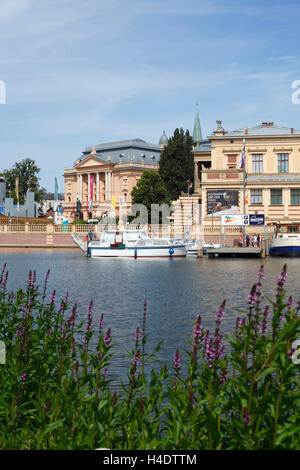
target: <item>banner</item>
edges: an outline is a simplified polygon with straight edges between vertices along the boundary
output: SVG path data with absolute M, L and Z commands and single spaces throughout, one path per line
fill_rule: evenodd
M 116 206 L 117 199 L 115 195 L 112 195 L 111 202 L 111 210 L 115 210 Z
M 249 224 L 252 225 L 265 225 L 265 218 L 264 214 L 255 214 L 253 215 L 249 215 Z
M 239 214 L 239 190 L 207 190 L 207 216 L 215 217 L 219 217 L 222 215 L 226 215 Z
M 221 224 L 224 226 L 244 226 L 249 225 L 249 215 L 242 215 L 238 214 L 232 216 L 222 215 L 221 220 Z

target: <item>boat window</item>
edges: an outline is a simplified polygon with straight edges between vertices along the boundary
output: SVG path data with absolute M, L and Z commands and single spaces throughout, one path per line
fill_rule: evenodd
M 298 231 L 298 227 L 295 225 L 291 225 L 293 226 L 288 226 L 288 232 L 291 233 L 297 233 Z
M 283 233 L 287 233 L 287 227 L 285 226 L 278 226 L 278 232 Z

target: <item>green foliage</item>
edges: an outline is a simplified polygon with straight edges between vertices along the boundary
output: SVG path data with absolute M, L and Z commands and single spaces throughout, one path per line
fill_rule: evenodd
M 41 169 L 37 167 L 34 160 L 28 158 L 18 162 L 16 162 L 11 170 L 5 170 L 0 174 L 5 177 L 6 181 L 7 197 L 13 197 L 15 204 L 17 201 L 15 185 L 16 183 L 16 178 L 19 178 L 19 200 L 20 204 L 24 204 L 24 198 L 26 194 L 27 190 L 31 191 L 35 193 L 35 201 L 40 202 L 44 193 L 45 193 L 45 189 L 39 187 L 39 180 L 38 175 Z
M 160 175 L 152 170 L 145 170 L 142 176 L 135 187 L 133 188 L 131 193 L 132 197 L 132 204 L 142 204 L 148 209 L 149 223 L 151 219 L 151 205 L 154 204 L 163 205 L 161 204 L 166 204 L 170 205 L 170 199 L 169 199 L 165 185 Z
M 144 313 L 141 331 L 137 328 L 133 347 L 127 356 L 130 360 L 128 379 L 116 393 L 109 378 L 112 374 L 109 366 L 112 355 L 111 330 L 103 331 L 103 316 L 96 330 L 92 327 L 93 305 L 89 305 L 86 324 L 77 321 L 77 306 L 70 307 L 68 295 L 56 307 L 55 290 L 50 299 L 46 295 L 48 272 L 41 293 L 36 284 L 36 273 L 30 271 L 25 289 L 9 293 L 6 288 L 8 276 L 5 265 L 0 278 L 0 325 L 1 339 L 6 345 L 6 365 L 0 365 L 0 449 L 88 449 L 103 448 L 127 450 L 132 449 L 194 449 L 299 449 L 300 416 L 299 381 L 299 366 L 291 361 L 292 343 L 299 338 L 300 322 L 299 316 L 300 304 L 293 305 L 290 298 L 287 303 L 283 286 L 286 274 L 284 269 L 278 279 L 276 299 L 263 307 L 261 289 L 262 269 L 257 283 L 252 287 L 248 301 L 248 307 L 237 320 L 235 329 L 229 338 L 225 353 L 222 341 L 221 326 L 225 303 L 217 310 L 215 334 L 211 335 L 203 326 L 199 315 L 196 320 L 184 368 L 178 349 L 171 367 L 162 364 L 150 373 L 146 372 L 156 358 L 160 345 L 148 353 L 146 323 L 147 305 L 144 301 Z
M 183 128 L 174 130 L 174 134 L 168 141 L 168 143 L 162 152 L 159 163 L 159 172 L 166 186 L 169 197 L 173 200 L 177 200 L 179 196 L 188 192 L 188 180 L 190 184 L 194 182 L 194 164 L 192 152 L 193 144 L 193 140 L 187 129 L 185 134 Z M 193 191 L 190 188 L 190 193 Z

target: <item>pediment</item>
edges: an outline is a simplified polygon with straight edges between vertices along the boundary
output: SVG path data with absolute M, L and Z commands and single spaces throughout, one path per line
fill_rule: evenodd
M 86 168 L 98 166 L 103 166 L 103 165 L 107 166 L 108 164 L 108 162 L 99 158 L 97 158 L 91 155 L 76 165 L 75 166 L 76 169 L 82 168 Z

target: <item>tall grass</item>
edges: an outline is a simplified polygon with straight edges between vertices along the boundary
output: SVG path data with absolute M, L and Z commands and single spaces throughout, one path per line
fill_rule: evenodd
M 112 332 L 104 327 L 102 315 L 97 328 L 93 327 L 93 302 L 88 305 L 85 323 L 78 321 L 77 305 L 71 305 L 68 295 L 57 302 L 55 290 L 49 297 L 47 293 L 48 272 L 41 290 L 36 284 L 36 272 L 29 272 L 26 288 L 11 292 L 7 291 L 8 273 L 4 265 L 0 279 L 0 339 L 6 343 L 6 364 L 0 366 L 0 449 L 93 449 L 101 447 L 118 449 L 299 449 L 300 422 L 299 389 L 299 365 L 290 359 L 295 355 L 292 343 L 300 337 L 299 303 L 295 305 L 291 297 L 287 298 L 284 286 L 287 274 L 285 265 L 278 277 L 276 297 L 266 303 L 262 293 L 263 271 L 261 266 L 256 284 L 251 288 L 245 310 L 241 311 L 225 348 L 221 325 L 225 314 L 225 300 L 216 313 L 214 332 L 207 331 L 199 315 L 194 321 L 191 342 L 187 343 L 187 365 L 183 368 L 183 353 L 174 347 L 174 362 L 167 367 L 164 363 L 149 374 L 145 372 L 154 359 L 159 346 L 152 352 L 147 352 L 147 304 L 145 300 L 142 324 L 134 334 L 127 381 L 117 394 L 111 386 L 108 372 L 113 351 Z

